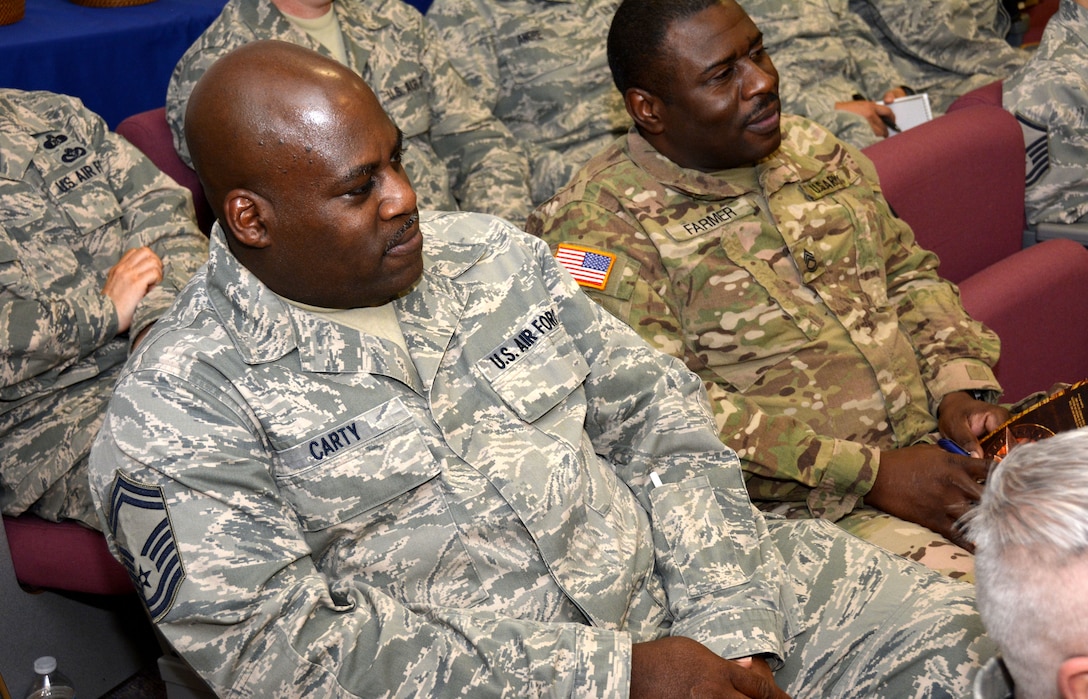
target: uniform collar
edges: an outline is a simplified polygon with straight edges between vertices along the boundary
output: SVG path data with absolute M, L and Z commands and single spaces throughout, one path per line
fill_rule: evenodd
M 809 180 L 821 174 L 825 168 L 824 163 L 800 152 L 796 149 L 790 136 L 794 129 L 806 126 L 799 118 L 782 115 L 782 145 L 768 157 L 752 166 L 709 173 L 681 167 L 657 151 L 633 126 L 628 133 L 625 149 L 633 162 L 654 179 L 695 199 L 716 200 L 735 198 L 753 192 L 752 182 L 757 180 L 765 193 L 772 193 L 791 183 Z M 755 169 L 755 178 L 737 176 L 738 171 Z
M 211 235 L 207 276 L 209 299 L 243 361 L 252 365 L 274 362 L 297 349 L 303 370 L 323 372 L 365 372 L 387 375 L 419 388 L 415 375 L 405 364 L 414 360 L 425 383 L 429 385 L 438 366 L 435 362 L 421 362 L 416 355 L 419 348 L 429 357 L 440 354 L 448 344 L 455 330 L 468 296 L 453 281 L 472 266 L 486 251 L 484 244 L 435 240 L 424 222 L 424 274 L 408 293 L 393 302 L 412 356 L 408 358 L 395 343 L 359 332 L 284 302 L 236 259 L 228 247 L 221 226 L 216 222 Z

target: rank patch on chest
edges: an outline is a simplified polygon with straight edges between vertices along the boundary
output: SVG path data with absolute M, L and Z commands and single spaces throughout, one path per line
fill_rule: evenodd
M 555 256 L 557 260 L 574 278 L 581 286 L 601 290 L 605 288 L 609 277 L 616 261 L 616 255 L 607 252 L 564 243 L 558 246 Z

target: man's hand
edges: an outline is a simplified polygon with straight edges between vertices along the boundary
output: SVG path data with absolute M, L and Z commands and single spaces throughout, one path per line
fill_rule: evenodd
M 977 503 L 983 491 L 980 483 L 987 477 L 990 461 L 952 454 L 935 445 L 917 445 L 900 449 L 881 452 L 877 478 L 865 499 L 865 503 L 897 517 L 923 525 L 969 551 L 973 551 L 973 546 L 955 525 L 956 521 Z
M 942 435 L 955 442 L 974 457 L 981 458 L 982 450 L 977 438 L 992 431 L 1009 419 L 1011 413 L 1005 408 L 974 399 L 971 395 L 963 391 L 956 391 L 946 395 L 942 400 L 938 409 L 939 429 Z
M 769 666 L 761 658 L 747 658 L 740 662 L 733 662 L 722 658 L 694 640 L 681 637 L 668 637 L 649 642 L 634 644 L 632 648 L 632 670 L 631 699 L 789 699 L 788 695 L 775 685 Z
M 889 135 L 889 123 L 895 125 L 895 116 L 890 107 L 875 102 L 863 100 L 854 100 L 856 101 L 840 102 L 836 103 L 835 109 L 850 112 L 863 116 L 869 124 L 874 134 L 883 138 Z
M 163 265 L 161 259 L 147 246 L 126 251 L 118 262 L 109 270 L 102 293 L 112 300 L 118 315 L 118 334 L 129 330 L 137 305 L 151 289 L 163 279 Z

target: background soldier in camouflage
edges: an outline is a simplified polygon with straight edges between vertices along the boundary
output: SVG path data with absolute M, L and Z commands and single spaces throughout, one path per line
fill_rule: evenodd
M 528 158 L 507 128 L 490 113 L 450 65 L 444 47 L 432 27 L 415 8 L 397 0 L 230 0 L 220 15 L 182 57 L 171 76 L 166 99 L 167 115 L 180 156 L 191 163 L 182 128 L 189 93 L 198 79 L 216 59 L 240 45 L 257 39 L 277 39 L 306 46 L 332 57 L 361 75 L 374 88 L 387 112 L 405 135 L 405 166 L 425 209 L 485 211 L 521 223 L 531 208 Z
M 1029 224 L 1088 222 L 1088 0 L 1062 0 L 1057 12 L 1050 18 L 1040 43 L 1028 63 L 1003 84 L 1003 106 L 1016 115 L 1024 133 L 1026 148 L 1026 214 Z
M 565 259 L 574 245 L 611 261 L 606 279 L 584 282 L 590 295 L 656 346 L 680 358 L 706 382 L 723 442 L 737 450 L 746 469 L 748 490 L 761 507 L 794 517 L 821 517 L 953 576 L 968 576 L 973 566 L 955 522 L 978 498 L 988 462 L 949 454 L 931 443 L 937 429 L 978 455 L 977 436 L 1001 423 L 1009 412 L 971 396 L 973 390 L 995 399 L 1000 391 L 990 368 L 998 357 L 998 338 L 965 314 L 954 287 L 937 277 L 937 257 L 917 246 L 910 228 L 889 211 L 871 162 L 808 119 L 780 115 L 777 73 L 762 43 L 759 29 L 732 0 L 628 0 L 618 10 L 609 35 L 609 61 L 637 128 L 590 161 L 571 184 L 531 215 L 527 228 L 554 244 Z
M 993 469 L 979 505 L 971 514 L 966 526 L 977 545 L 978 606 L 988 629 L 1001 648 L 1005 667 L 1015 682 L 1015 696 L 1019 699 L 1085 699 L 1088 695 L 1088 427 L 1015 448 Z M 975 684 L 975 699 L 1005 699 L 1014 696 L 1001 662 L 994 658 Z
M 934 109 L 943 113 L 959 95 L 1010 75 L 1028 60 L 1029 52 L 1010 45 L 1005 38 L 1012 23 L 1001 0 L 849 0 L 849 7 L 870 26 L 906 83 L 919 92 L 928 92 Z
M 426 14 L 446 41 L 452 63 L 497 117 L 509 127 L 530 154 L 534 204 L 549 198 L 595 153 L 628 129 L 631 123 L 619 95 L 610 82 L 604 39 L 618 0 L 434 0 Z
M 4 514 L 17 515 L 27 510 L 52 521 L 71 517 L 97 529 L 99 525 L 89 495 L 86 464 L 91 443 L 101 423 L 114 382 L 134 340 L 170 306 L 180 288 L 206 257 L 207 241 L 196 227 L 190 193 L 157 170 L 138 150 L 108 130 L 104 121 L 73 98 L 51 93 L 0 89 L 0 348 L 0 501 Z
M 744 0 L 743 7 L 762 32 L 765 49 L 774 56 L 783 76 L 780 93 L 784 112 L 805 116 L 823 125 L 843 140 L 860 148 L 873 144 L 890 134 L 883 119 L 895 120 L 891 109 L 877 101 L 890 101 L 907 95 L 914 88 L 897 69 L 871 29 L 848 8 L 847 0 Z
M 129 567 L 163 633 L 218 692 L 235 697 L 541 696 L 618 697 L 742 696 L 763 699 L 812 697 L 950 697 L 966 695 L 972 674 L 994 651 L 973 610 L 973 589 L 881 551 L 822 522 L 765 521 L 748 501 L 735 454 L 720 444 L 700 381 L 676 360 L 653 350 L 579 291 L 543 243 L 488 215 L 459 213 L 420 216 L 400 162 L 398 133 L 366 85 L 351 71 L 304 48 L 277 42 L 257 42 L 229 54 L 195 88 L 186 128 L 196 165 L 218 215 L 208 265 L 149 338 L 123 374 L 92 457 L 94 488 L 113 549 Z

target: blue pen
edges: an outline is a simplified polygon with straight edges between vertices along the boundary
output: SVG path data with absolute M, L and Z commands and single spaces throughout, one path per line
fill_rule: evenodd
M 952 440 L 945 438 L 940 438 L 937 442 L 938 445 L 947 451 L 956 454 L 964 456 L 970 456 L 970 454 Z

